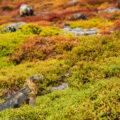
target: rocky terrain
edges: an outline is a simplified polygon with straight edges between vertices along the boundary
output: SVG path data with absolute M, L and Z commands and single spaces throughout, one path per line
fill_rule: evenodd
M 37 83 L 38 89 L 38 93 L 35 107 L 24 104 L 20 107 L 16 109 L 7 109 L 0 112 L 0 119 L 42 120 L 119 120 L 120 118 L 120 79 L 120 28 L 120 1 L 116 0 L 44 0 L 7 0 L 9 1 L 0 0 L 0 103 L 3 103 L 6 98 L 14 94 L 22 88 L 27 78 L 34 75 L 43 75 L 44 79 Z

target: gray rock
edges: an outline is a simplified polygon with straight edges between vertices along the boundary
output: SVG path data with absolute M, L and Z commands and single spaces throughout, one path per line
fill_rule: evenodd
M 30 76 L 30 79 L 35 82 L 36 81 L 38 81 L 44 79 L 43 75 L 36 75 L 38 74 Z
M 71 33 L 75 36 L 86 35 L 94 35 L 98 33 L 99 31 L 99 29 L 86 29 L 76 28 L 72 29 L 68 27 L 62 29 L 64 32 Z
M 61 30 L 65 31 L 69 32 L 67 31 L 71 31 L 73 30 L 69 27 L 66 27 Z
M 77 20 L 87 20 L 87 18 L 85 14 L 77 13 L 73 15 L 74 19 Z
M 98 31 L 98 29 L 88 29 L 91 31 Z
M 10 32 L 8 33 L 13 32 L 14 32 L 18 30 L 19 27 L 27 23 L 24 22 L 18 22 L 20 23 L 16 23 L 10 24 L 2 29 L 3 34 L 5 32 Z
M 22 4 L 20 7 L 20 16 L 22 17 L 26 16 L 30 16 L 34 15 L 34 11 L 32 7 L 26 4 Z
M 68 87 L 68 83 L 63 83 L 57 87 L 51 87 L 50 92 L 52 92 L 56 90 L 60 91 L 63 90 L 67 89 Z
M 31 90 L 28 86 L 26 87 L 23 89 L 22 89 L 7 99 L 0 105 L 0 111 L 11 108 L 17 108 L 21 106 L 28 98 L 28 96 L 31 91 Z
M 80 32 L 78 31 L 83 31 L 83 29 L 79 28 L 75 28 L 74 31 Z
M 103 12 L 112 13 L 113 12 L 120 11 L 120 9 L 115 7 L 110 7 L 104 10 L 100 10 L 99 13 Z

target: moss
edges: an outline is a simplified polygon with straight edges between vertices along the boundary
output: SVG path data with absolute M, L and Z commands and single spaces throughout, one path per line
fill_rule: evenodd
M 24 25 L 19 28 L 20 31 L 25 34 L 39 34 L 41 31 L 40 27 L 38 25 L 32 24 L 26 24 L 28 25 Z
M 56 36 L 63 33 L 62 32 L 60 29 L 61 28 L 55 27 L 45 27 L 39 26 L 35 24 L 27 24 L 29 25 L 24 25 L 18 29 L 23 33 L 26 34 L 35 34 L 46 37 L 47 36 Z
M 69 22 L 71 28 L 74 28 L 79 27 L 85 29 L 98 28 L 103 28 L 101 27 L 105 26 L 103 27 L 112 25 L 112 22 L 109 21 L 104 19 L 96 18 L 92 18 L 94 19 L 91 19 L 87 21 L 80 20 L 80 21 Z
M 10 55 L 13 51 L 15 51 L 18 46 L 25 41 L 25 39 L 29 37 L 31 35 L 26 35 L 22 34 L 19 32 L 14 32 L 16 33 L 12 33 L 0 34 L 0 49 L 1 53 L 0 56 L 6 56 Z
M 37 36 L 33 37 L 27 40 L 26 42 L 19 46 L 18 50 L 14 52 L 13 53 L 9 58 L 10 61 L 14 61 L 13 62 L 18 64 L 22 62 L 23 61 L 34 61 L 34 59 L 43 60 L 50 58 L 55 57 L 58 55 L 61 55 L 68 51 L 72 50 L 72 49 L 75 45 L 74 41 L 72 39 L 61 37 L 44 37 Z
M 43 94 L 48 92 L 51 85 L 55 85 L 60 83 L 61 79 L 61 78 L 65 73 L 69 72 L 73 74 L 74 75 L 69 78 L 63 80 L 68 82 L 70 86 L 80 89 L 81 87 L 82 86 L 88 83 L 93 83 L 99 80 L 106 78 L 110 78 L 116 76 L 120 77 L 119 76 L 120 69 L 119 68 L 119 54 L 120 50 L 119 41 L 120 34 L 118 32 L 109 36 L 107 35 L 102 36 L 80 37 L 80 39 L 77 45 L 67 53 L 65 52 L 64 52 L 62 57 L 57 59 L 50 59 L 51 57 L 46 61 L 39 61 L 36 56 L 33 57 L 35 57 L 33 63 L 25 62 L 26 60 L 21 64 L 16 66 L 11 67 L 7 69 L 2 68 L 0 71 L 1 75 L 1 87 L 3 87 L 7 86 L 12 87 L 16 86 L 21 88 L 23 84 L 25 79 L 31 75 L 36 74 L 42 74 L 46 77 L 45 78 L 44 82 L 40 83 L 39 86 L 40 90 L 39 92 Z M 64 38 L 63 40 L 65 44 L 62 43 L 61 45 L 57 44 L 53 51 L 62 52 L 62 50 L 69 51 L 68 42 L 67 40 L 66 43 Z M 26 50 L 33 50 L 29 45 L 27 49 L 26 47 Z M 27 54 L 26 55 L 26 59 L 28 56 L 29 59 L 29 54 Z M 60 42 L 61 44 L 62 40 L 62 38 L 61 37 Z M 36 45 L 32 45 L 30 46 L 35 46 L 36 49 Z M 25 50 L 23 52 L 28 53 Z M 37 44 L 38 42 L 36 38 Z M 113 62 L 116 61 L 117 63 Z M 30 42 L 31 44 L 31 39 Z
M 21 89 L 26 79 L 35 74 L 42 74 L 45 78 L 37 84 L 39 90 L 37 94 L 42 95 L 37 99 L 35 108 L 27 105 L 24 105 L 20 108 L 14 110 L 12 109 L 6 110 L 0 113 L 0 118 L 12 118 L 30 120 L 80 120 L 91 120 L 95 119 L 116 120 L 120 118 L 120 102 L 120 88 L 119 90 L 120 82 L 119 78 L 120 76 L 120 33 L 116 32 L 110 35 L 92 36 L 84 36 L 75 37 L 71 34 L 64 34 L 59 27 L 54 27 L 50 26 L 44 27 L 38 25 L 52 25 L 52 22 L 48 23 L 43 22 L 36 24 L 34 22 L 42 19 L 34 16 L 32 16 L 36 18 L 29 17 L 27 18 L 31 18 L 27 21 L 33 21 L 33 24 L 28 24 L 21 27 L 17 32 L 11 33 L 4 33 L 3 35 L 1 29 L 8 24 L 1 26 L 0 27 L 0 89 L 9 88 L 17 88 Z M 97 0 L 90 0 L 84 1 L 76 6 L 64 9 L 70 1 L 66 1 L 64 7 L 64 0 L 62 0 L 59 2 L 54 0 L 50 1 L 44 1 L 44 5 L 38 0 L 41 5 L 37 4 L 38 8 L 46 8 L 42 11 L 51 10 L 45 6 L 51 6 L 57 9 L 52 10 L 45 19 L 49 20 L 53 19 L 60 23 L 54 23 L 57 25 L 62 24 L 62 20 L 69 19 L 68 14 L 71 14 L 78 10 L 81 7 L 89 8 L 91 10 L 95 8 L 102 9 L 108 6 L 112 0 Z M 111 20 L 115 20 L 119 18 L 119 12 L 107 15 L 106 13 L 97 15 L 93 12 L 87 13 L 89 19 L 93 16 L 101 16 L 98 18 L 93 18 L 86 21 L 69 21 L 70 27 L 73 28 L 79 27 L 85 29 L 97 28 L 101 30 L 110 31 L 112 27 L 114 21 L 110 21 L 102 18 L 102 17 L 107 18 Z M 53 86 L 59 86 L 62 82 L 66 82 L 69 84 L 69 88 L 64 91 L 55 91 L 51 94 L 49 89 Z M 16 17 L 16 11 L 10 14 L 1 17 L 1 22 L 11 20 L 12 16 Z M 114 24 L 114 29 L 119 31 L 119 19 Z M 64 14 L 67 18 L 58 19 L 56 20 L 56 17 L 59 18 L 62 16 L 62 11 L 59 15 L 60 10 L 65 12 Z M 73 75 L 67 78 L 66 79 L 65 74 L 70 73 Z M 11 57 L 11 61 L 6 61 Z M 4 102 L 0 98 L 0 103 Z M 105 1 L 107 3 L 101 3 Z M 20 63 L 16 64 L 13 63 Z
M 64 91 L 56 91 L 51 94 L 50 94 L 37 98 L 36 105 L 34 108 L 31 106 L 24 105 L 20 108 L 16 109 L 11 109 L 0 112 L 0 117 L 3 118 L 11 118 L 31 120 L 45 120 L 43 119 L 50 120 L 57 120 L 55 119 L 64 120 L 79 120 L 80 117 L 82 120 L 87 119 L 113 119 L 118 119 L 119 117 L 119 94 L 120 90 L 119 88 L 120 84 L 120 80 L 115 78 L 111 78 L 113 79 L 105 80 L 100 80 L 102 81 L 96 83 L 93 85 L 89 84 L 88 87 L 84 88 L 81 88 L 81 91 L 80 91 L 76 89 L 70 89 L 70 88 Z
M 2 68 L 0 71 L 1 78 L 0 80 L 0 84 L 1 82 L 0 87 L 2 88 L 6 87 L 13 88 L 16 86 L 16 87 L 21 88 L 23 85 L 25 81 L 25 79 L 26 79 L 32 75 L 37 74 L 41 74 L 46 78 L 40 83 L 38 83 L 39 91 L 40 94 L 47 93 L 49 89 L 50 86 L 60 84 L 61 80 L 61 76 L 62 76 L 66 73 L 69 66 L 64 60 L 58 61 L 60 60 L 51 60 L 44 62 L 45 61 L 36 62 L 38 63 L 30 62 L 32 63 L 28 62 L 23 64 L 21 64 L 17 66 L 13 66 L 6 68 Z
M 42 36 L 46 37 L 47 36 L 57 36 L 63 33 L 62 32 L 60 29 L 61 28 L 55 27 L 41 27 L 41 31 L 39 35 Z

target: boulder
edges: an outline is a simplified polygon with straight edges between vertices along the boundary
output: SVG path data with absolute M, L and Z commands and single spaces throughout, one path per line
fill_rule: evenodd
M 10 24 L 6 26 L 3 28 L 2 27 L 2 31 L 3 33 L 7 32 L 11 33 L 9 32 L 14 32 L 18 30 L 19 27 L 27 23 L 23 22 L 19 22 L 17 23 Z
M 73 15 L 74 19 L 77 20 L 87 20 L 87 18 L 85 14 L 77 13 Z
M 13 95 L 6 99 L 0 106 L 0 111 L 2 111 L 6 109 L 13 108 L 19 108 L 23 103 L 24 105 L 24 102 L 28 99 L 29 95 L 30 91 L 31 93 L 31 88 L 30 90 L 29 86 L 26 86 L 26 87 L 17 92 Z
M 22 17 L 26 16 L 30 16 L 34 15 L 34 11 L 32 7 L 26 4 L 22 4 L 20 7 L 20 16 Z

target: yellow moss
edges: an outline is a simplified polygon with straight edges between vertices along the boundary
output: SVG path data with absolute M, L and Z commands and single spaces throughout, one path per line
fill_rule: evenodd
M 46 37 L 47 36 L 55 36 L 61 34 L 63 32 L 59 29 L 61 28 L 55 27 L 41 27 L 41 31 L 39 35 L 42 36 Z
M 87 21 L 81 20 L 77 21 L 69 22 L 71 28 L 74 28 L 79 27 L 84 29 L 97 28 L 101 28 L 103 26 L 108 26 L 112 25 L 112 22 L 104 19 L 96 18 L 92 18 L 94 19 L 91 19 Z
M 102 3 L 99 7 L 98 5 L 98 9 L 104 9 L 108 7 L 109 5 L 109 3 L 108 2 L 104 2 L 106 3 Z
M 63 32 L 59 29 L 61 28 L 55 27 L 48 27 L 50 26 L 45 27 L 39 26 L 36 24 L 26 24 L 28 25 L 23 25 L 22 28 L 21 26 L 19 30 L 23 33 L 26 34 L 35 34 L 46 37 L 47 36 L 55 36 L 60 34 Z

